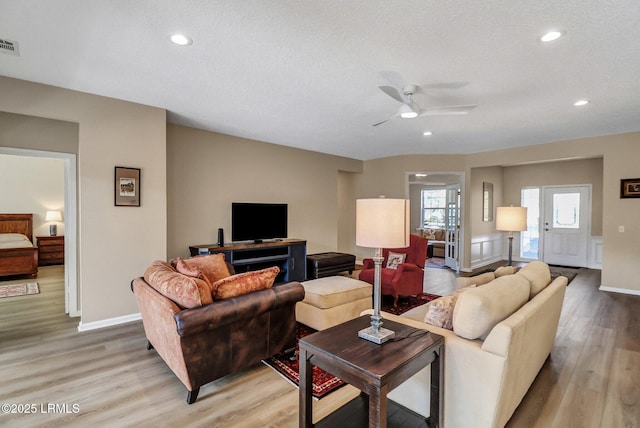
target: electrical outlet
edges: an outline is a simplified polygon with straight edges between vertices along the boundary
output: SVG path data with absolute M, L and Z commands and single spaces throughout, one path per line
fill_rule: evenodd
M 625 226 L 623 225 L 619 225 L 618 231 L 621 233 L 623 233 L 625 230 Z

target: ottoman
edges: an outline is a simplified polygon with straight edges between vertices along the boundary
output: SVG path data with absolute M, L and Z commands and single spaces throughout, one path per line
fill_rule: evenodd
M 307 274 L 309 278 L 318 278 L 331 276 L 341 272 L 347 271 L 351 274 L 355 268 L 356 255 L 336 252 L 326 252 L 307 255 Z
M 372 309 L 372 286 L 366 282 L 343 276 L 333 276 L 306 281 L 301 283 L 305 290 L 304 300 L 296 303 L 296 320 L 316 330 L 323 330 L 358 317 L 363 310 Z

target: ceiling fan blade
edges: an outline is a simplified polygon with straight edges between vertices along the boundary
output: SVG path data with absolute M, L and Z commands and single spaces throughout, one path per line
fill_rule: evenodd
M 391 97 L 400 102 L 405 102 L 400 93 L 396 88 L 389 86 L 379 86 L 380 91 L 381 90 Z
M 387 119 L 373 124 L 372 126 L 378 126 L 394 118 L 399 116 L 399 113 L 396 113 Z
M 442 115 L 465 115 L 478 106 L 476 105 L 460 105 L 458 106 L 450 106 L 430 109 L 421 112 L 419 117 L 425 116 Z
M 390 120 L 391 119 L 388 119 L 381 121 L 374 124 L 372 124 L 373 127 L 378 126 L 385 123 L 386 122 Z

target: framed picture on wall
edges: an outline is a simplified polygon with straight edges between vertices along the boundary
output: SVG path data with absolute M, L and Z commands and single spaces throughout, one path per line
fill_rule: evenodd
M 141 187 L 140 174 L 141 170 L 137 168 L 121 167 L 115 166 L 115 177 L 114 202 L 115 206 L 129 206 L 140 207 L 140 193 Z
M 493 221 L 493 184 L 488 182 L 483 182 L 483 211 L 482 222 L 489 222 Z
M 640 198 L 640 178 L 636 178 L 632 179 L 621 179 L 621 185 L 620 198 Z

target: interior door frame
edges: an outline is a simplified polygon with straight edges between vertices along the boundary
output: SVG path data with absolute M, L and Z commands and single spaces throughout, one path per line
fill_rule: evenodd
M 457 232 L 457 256 L 458 260 L 457 265 L 457 271 L 459 272 L 461 266 L 464 266 L 465 244 L 464 236 L 465 236 L 465 178 L 465 172 L 461 171 L 435 171 L 427 169 L 423 170 L 414 170 L 405 172 L 405 194 L 406 199 L 410 199 L 411 194 L 410 189 L 410 185 L 415 184 L 445 188 L 446 188 L 454 183 L 438 183 L 411 181 L 409 176 L 422 173 L 430 175 L 455 175 L 459 177 L 458 183 L 460 190 L 459 221 L 459 228 Z M 412 229 L 411 233 L 416 233 Z
M 445 265 L 459 272 L 460 266 L 460 250 L 459 246 L 460 236 L 460 228 L 462 213 L 460 207 L 462 199 L 462 186 L 460 183 L 445 186 L 447 193 L 447 204 L 445 217 L 446 221 L 445 231 Z M 450 213 L 450 199 L 449 201 L 450 192 L 455 192 L 454 210 L 457 211 L 456 219 L 457 221 L 454 228 L 450 227 L 451 218 Z M 453 252 L 452 256 L 448 255 Z M 451 232 L 453 233 L 453 237 L 451 236 Z
M 592 224 L 592 184 L 574 184 L 572 185 L 553 185 L 541 186 L 540 202 L 541 204 L 541 215 L 539 221 L 540 238 L 539 249 L 539 260 L 544 261 L 545 259 L 545 248 L 546 242 L 545 223 L 547 211 L 547 190 L 557 189 L 580 188 L 587 188 L 586 214 L 584 217 L 586 224 L 585 228 L 586 230 L 586 259 L 583 267 L 588 267 L 590 258 L 590 248 Z
M 78 264 L 77 249 L 77 180 L 76 154 L 4 147 L 0 147 L 0 154 L 5 154 L 18 156 L 59 159 L 64 160 L 64 217 L 65 249 L 64 256 L 65 262 L 64 266 L 65 290 L 65 313 L 72 317 L 79 317 L 81 313 L 78 296 L 79 294 L 78 275 L 77 268 Z

